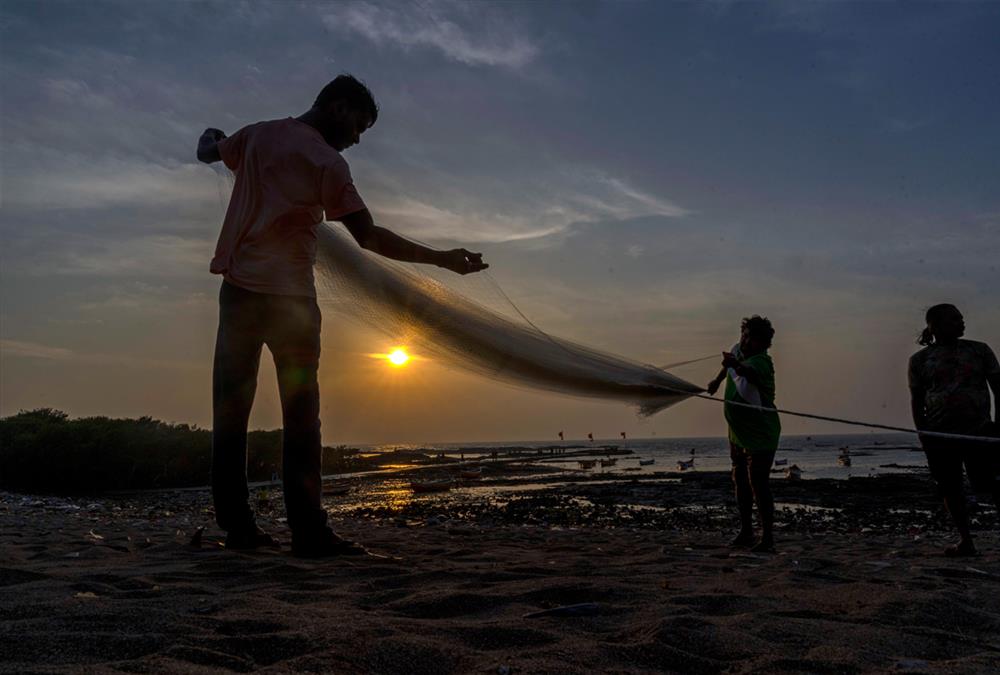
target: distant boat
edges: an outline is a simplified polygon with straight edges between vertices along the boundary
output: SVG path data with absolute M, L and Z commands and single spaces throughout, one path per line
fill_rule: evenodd
M 464 480 L 477 480 L 482 478 L 482 468 L 477 468 L 475 469 L 471 469 L 463 470 L 459 472 L 459 476 Z
M 800 479 L 802 474 L 802 470 L 796 465 L 794 464 L 786 469 L 785 474 L 786 479 L 795 480 Z
M 684 461 L 682 460 L 677 462 L 678 470 L 682 471 L 694 468 L 695 460 L 691 458 L 691 460 Z
M 595 467 L 597 463 L 597 460 L 578 460 L 578 463 L 581 469 L 591 469 Z
M 322 494 L 328 496 L 337 496 L 347 494 L 349 493 L 352 487 L 349 481 L 340 481 L 336 482 L 324 483 L 322 487 Z
M 789 463 L 787 458 L 785 459 L 777 459 L 774 461 L 774 465 L 777 466 L 785 466 Z
M 421 482 L 413 481 L 409 484 L 414 493 L 427 493 L 449 491 L 453 486 L 452 480 L 447 479 L 440 479 Z
M 600 463 L 602 467 L 613 466 L 617 463 L 617 458 L 607 458 L 602 460 L 601 458 Z
M 656 462 L 654 458 L 649 458 L 651 459 L 640 459 L 639 461 L 639 465 L 642 466 L 647 466 L 652 465 Z

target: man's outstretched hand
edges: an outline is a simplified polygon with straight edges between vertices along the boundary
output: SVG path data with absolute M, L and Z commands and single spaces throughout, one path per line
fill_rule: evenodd
M 463 248 L 448 250 L 441 253 L 441 259 L 438 265 L 444 268 L 463 275 L 488 269 L 489 265 L 483 262 L 481 253 L 475 253 Z

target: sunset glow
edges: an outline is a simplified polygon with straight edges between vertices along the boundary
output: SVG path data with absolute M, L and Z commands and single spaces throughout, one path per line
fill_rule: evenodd
M 400 367 L 406 365 L 410 358 L 406 352 L 402 349 L 396 349 L 386 357 L 393 366 Z

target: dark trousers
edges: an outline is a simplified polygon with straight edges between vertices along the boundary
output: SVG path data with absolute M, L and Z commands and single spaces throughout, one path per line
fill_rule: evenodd
M 744 448 L 731 444 L 732 477 L 743 531 L 752 531 L 752 506 L 756 501 L 764 535 L 769 535 L 773 526 L 774 512 L 773 497 L 769 486 L 770 472 L 776 454 L 774 451 L 753 453 Z
M 271 352 L 276 366 L 283 419 L 283 483 L 288 522 L 294 536 L 309 536 L 325 528 L 327 516 L 321 505 L 321 445 L 319 411 L 318 367 L 320 352 L 321 314 L 315 298 L 254 293 L 223 281 L 220 293 L 220 312 L 213 372 L 213 431 L 212 486 L 217 522 L 226 532 L 256 527 L 247 484 L 247 428 L 255 391 L 262 347 L 266 344 Z

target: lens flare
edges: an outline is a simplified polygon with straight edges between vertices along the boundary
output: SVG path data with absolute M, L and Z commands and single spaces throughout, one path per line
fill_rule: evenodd
M 399 367 L 404 366 L 410 359 L 409 355 L 401 349 L 396 349 L 386 357 L 392 365 Z

